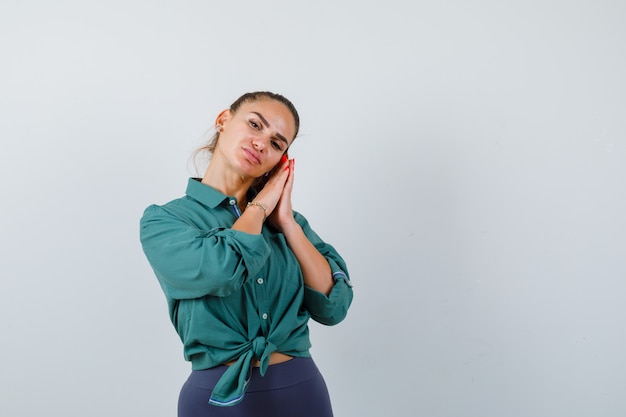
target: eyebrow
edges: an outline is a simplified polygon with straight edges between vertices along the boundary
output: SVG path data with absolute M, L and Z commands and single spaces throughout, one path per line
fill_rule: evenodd
M 261 120 L 264 125 L 269 128 L 270 126 L 269 122 L 265 119 L 263 115 L 257 112 L 253 111 L 252 112 L 252 113 L 258 116 Z M 280 133 L 276 133 L 275 136 L 282 141 L 286 143 L 287 147 L 289 145 L 289 141 L 281 134 Z

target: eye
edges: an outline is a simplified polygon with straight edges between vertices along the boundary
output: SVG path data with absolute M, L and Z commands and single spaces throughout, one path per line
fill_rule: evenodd
M 249 124 L 253 129 L 257 130 L 261 130 L 261 126 L 255 121 L 253 120 L 249 120 Z
M 282 149 L 281 145 L 278 141 L 272 140 L 271 143 L 272 147 L 277 150 L 281 151 Z

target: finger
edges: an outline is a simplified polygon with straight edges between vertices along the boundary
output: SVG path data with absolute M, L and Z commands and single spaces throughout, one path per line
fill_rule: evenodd
M 281 165 L 284 167 L 278 169 L 273 173 L 268 181 L 268 184 L 280 184 L 281 189 L 284 185 L 286 181 L 289 174 L 289 165 L 288 163 L 285 165 Z
M 294 172 L 294 163 L 296 162 L 292 159 L 293 160 L 289 160 L 289 162 L 287 166 L 286 167 L 285 171 L 287 171 L 289 176 L 288 175 L 287 182 L 293 182 Z
M 286 181 L 284 188 L 284 192 L 282 193 L 288 192 L 290 196 L 290 194 L 292 190 L 294 181 L 294 172 L 295 160 L 291 160 L 290 162 L 289 169 L 289 176 Z

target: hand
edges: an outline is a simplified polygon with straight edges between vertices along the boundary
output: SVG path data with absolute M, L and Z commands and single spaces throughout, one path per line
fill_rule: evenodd
M 274 211 L 282 196 L 284 188 L 290 174 L 290 161 L 285 158 L 284 162 L 280 163 L 278 167 L 272 171 L 269 178 L 266 183 L 254 199 L 254 201 L 264 206 L 267 210 L 266 215 L 269 217 Z
M 275 228 L 280 231 L 284 231 L 284 229 L 295 224 L 295 221 L 293 213 L 291 198 L 293 188 L 294 178 L 295 159 L 287 160 L 287 169 L 283 170 L 289 174 L 286 180 L 277 204 L 268 217 L 269 223 Z

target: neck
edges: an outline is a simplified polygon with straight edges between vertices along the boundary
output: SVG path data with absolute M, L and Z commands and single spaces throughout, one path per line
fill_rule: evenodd
M 243 211 L 247 202 L 246 197 L 248 191 L 253 182 L 253 178 L 247 178 L 238 173 L 217 166 L 218 164 L 211 161 L 201 182 L 204 184 L 208 185 L 226 195 L 231 196 L 236 198 L 238 203 Z

